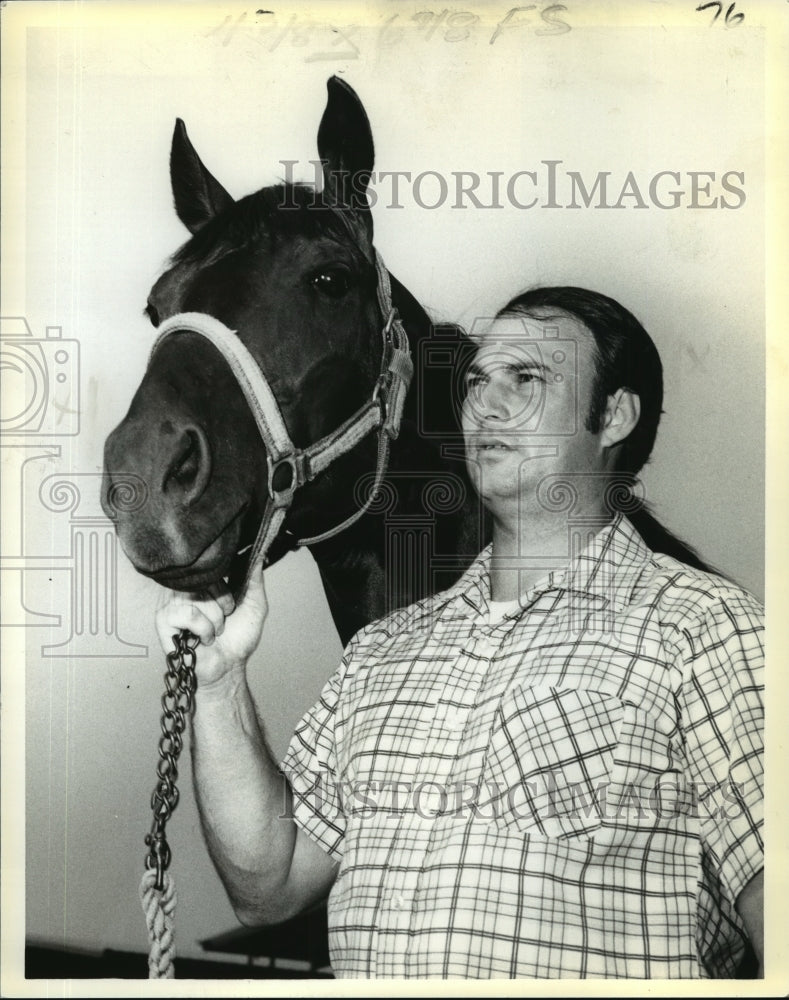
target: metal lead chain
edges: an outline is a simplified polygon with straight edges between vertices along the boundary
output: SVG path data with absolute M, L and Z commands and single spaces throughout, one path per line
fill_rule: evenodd
M 171 852 L 166 837 L 165 826 L 178 802 L 179 794 L 176 782 L 178 777 L 177 762 L 183 746 L 183 735 L 191 709 L 196 683 L 195 670 L 196 658 L 195 647 L 199 640 L 186 629 L 173 636 L 174 648 L 167 656 L 167 671 L 165 675 L 165 690 L 162 700 L 161 737 L 159 741 L 159 762 L 157 768 L 158 781 L 151 797 L 153 820 L 151 831 L 144 839 L 150 849 L 145 858 L 146 869 L 156 869 L 156 889 L 161 891 L 163 887 L 163 876 L 170 864 Z

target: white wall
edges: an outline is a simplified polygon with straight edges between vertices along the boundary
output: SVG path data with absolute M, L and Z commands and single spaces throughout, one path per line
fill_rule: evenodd
M 9 530 L 24 533 L 26 608 L 61 615 L 61 624 L 3 630 L 26 644 L 26 926 L 32 939 L 83 947 L 147 948 L 137 893 L 154 771 L 162 661 L 151 624 L 158 593 L 120 561 L 116 584 L 122 641 L 149 648 L 148 657 L 117 645 L 96 655 L 42 655 L 42 646 L 66 642 L 71 632 L 70 524 L 95 512 L 103 438 L 123 415 L 143 369 L 153 334 L 141 314 L 149 285 L 185 234 L 172 209 L 168 177 L 169 142 L 175 116 L 183 117 L 206 164 L 235 196 L 278 179 L 281 159 L 311 159 L 328 76 L 338 71 L 358 90 L 372 122 L 379 170 L 538 172 L 546 199 L 544 160 L 559 160 L 588 179 L 606 170 L 617 193 L 630 169 L 645 192 L 655 172 L 679 170 L 686 195 L 680 208 L 558 209 L 421 208 L 407 192 L 401 209 L 375 208 L 377 243 L 391 269 L 440 317 L 465 322 L 490 315 L 518 289 L 536 283 L 572 283 L 610 293 L 639 315 L 661 350 L 666 374 L 665 414 L 646 487 L 664 521 L 752 591 L 763 593 L 765 239 L 763 33 L 747 26 L 713 26 L 689 4 L 607 4 L 559 13 L 571 32 L 539 35 L 537 18 L 492 37 L 509 4 L 475 4 L 480 22 L 456 21 L 451 41 L 412 15 L 425 7 L 408 1 L 396 5 L 303 5 L 293 11 L 299 23 L 316 22 L 309 37 L 283 31 L 291 12 L 241 18 L 243 7 L 115 5 L 17 5 L 19 22 L 48 21 L 49 26 L 4 34 L 7 110 L 20 142 L 8 148 L 3 214 L 15 210 L 14 242 L 4 244 L 3 315 L 26 316 L 35 337 L 54 324 L 80 343 L 80 434 L 25 438 L 27 446 L 56 443 L 62 452 L 28 462 L 16 494 L 7 487 L 4 502 L 15 514 Z M 309 555 L 301 552 L 269 571 L 270 623 L 250 671 L 274 748 L 283 751 L 292 727 L 336 664 L 340 651 Z M 170 826 L 179 891 L 178 936 L 180 954 L 200 955 L 198 941 L 236 923 L 202 845 L 185 760 L 181 782 L 184 798 Z M 735 210 L 688 208 L 689 171 L 715 171 L 714 195 L 726 170 L 744 173 L 745 204 Z M 82 485 L 78 511 L 46 511 L 38 487 L 53 473 Z M 8 448 L 9 463 L 37 452 Z M 325 22 L 358 28 L 338 36 Z M 624 12 L 646 26 L 627 26 Z

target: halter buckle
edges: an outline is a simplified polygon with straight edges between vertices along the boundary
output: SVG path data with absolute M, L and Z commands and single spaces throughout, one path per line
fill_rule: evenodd
M 274 461 L 269 453 L 266 457 L 268 472 L 268 495 L 272 502 L 279 507 L 290 503 L 298 485 L 298 466 L 295 454 L 291 453 Z M 287 484 L 279 488 L 275 487 L 274 479 L 282 469 L 286 469 L 290 472 Z
M 391 333 L 397 314 L 396 307 L 392 306 L 387 317 L 382 333 L 385 342 L 390 343 L 391 341 Z
M 387 371 L 381 373 L 378 377 L 372 394 L 371 401 L 378 404 L 380 412 L 380 418 L 379 429 L 384 427 L 386 423 L 388 411 L 388 393 L 391 386 L 391 372 Z

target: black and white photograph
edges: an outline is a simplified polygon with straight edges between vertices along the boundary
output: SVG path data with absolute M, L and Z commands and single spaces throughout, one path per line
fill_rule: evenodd
M 783 768 L 787 476 L 786 222 L 788 3 L 616 0 L 552 3 L 305 0 L 256 8 L 239 3 L 19 2 L 2 5 L 2 413 L 2 996 L 203 996 L 328 995 L 356 979 L 381 996 L 428 988 L 581 995 L 606 987 L 665 995 L 720 985 L 720 995 L 786 995 L 787 811 Z

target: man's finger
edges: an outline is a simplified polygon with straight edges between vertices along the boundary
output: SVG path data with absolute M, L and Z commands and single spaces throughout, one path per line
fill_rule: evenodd
M 259 607 L 265 609 L 267 605 L 264 582 L 264 574 L 261 568 L 252 573 L 249 580 L 247 589 L 242 602 L 246 606 Z
M 205 604 L 201 605 L 179 601 L 169 604 L 157 614 L 157 626 L 161 637 L 167 638 L 181 629 L 186 629 L 196 635 L 204 645 L 212 645 L 217 633 L 217 624 L 204 612 Z M 222 618 L 223 625 L 223 618 L 220 614 L 213 617 Z M 212 601 L 217 612 L 216 603 Z
M 224 582 L 222 581 L 209 586 L 206 592 L 219 606 L 225 616 L 231 614 L 235 609 L 236 605 L 234 597 L 232 593 Z

